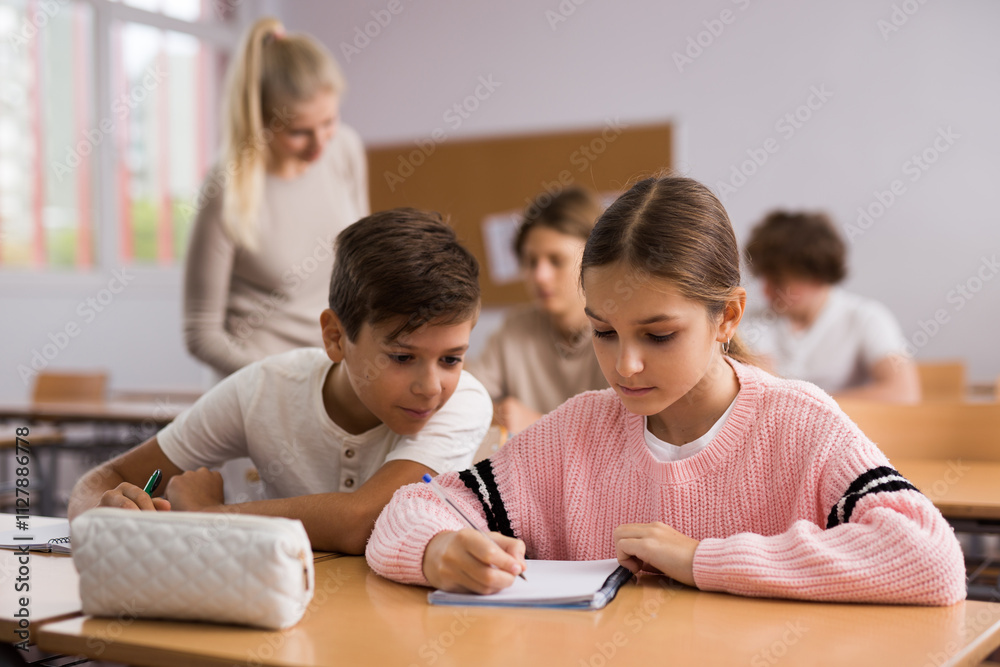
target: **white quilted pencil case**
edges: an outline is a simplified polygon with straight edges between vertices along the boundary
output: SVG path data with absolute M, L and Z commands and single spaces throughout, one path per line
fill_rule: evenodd
M 78 575 L 84 614 L 99 616 L 159 618 L 241 624 L 270 629 L 288 628 L 300 620 L 313 596 L 314 574 L 311 546 L 302 523 L 297 520 L 247 515 L 191 512 L 150 512 L 98 507 L 77 517 L 71 524 L 72 556 Z

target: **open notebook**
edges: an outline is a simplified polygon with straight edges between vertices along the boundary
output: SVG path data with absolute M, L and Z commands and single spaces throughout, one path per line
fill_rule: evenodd
M 68 521 L 62 521 L 39 527 L 31 527 L 27 530 L 16 530 L 0 531 L 0 549 L 17 550 L 26 545 L 29 550 L 34 552 L 71 553 L 70 538 L 70 527 Z
M 616 559 L 593 561 L 568 561 L 528 560 L 524 580 L 517 578 L 509 588 L 492 595 L 450 593 L 438 590 L 428 594 L 429 603 L 437 605 L 522 607 L 593 610 L 602 608 L 614 598 L 619 588 L 632 577 L 631 572 L 618 564 Z

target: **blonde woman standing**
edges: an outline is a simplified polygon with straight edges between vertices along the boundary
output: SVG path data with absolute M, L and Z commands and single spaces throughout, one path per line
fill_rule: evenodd
M 244 39 L 229 72 L 224 109 L 224 136 L 221 160 L 209 173 L 199 198 L 199 208 L 190 239 L 184 281 L 184 333 L 188 351 L 223 377 L 263 357 L 299 347 L 321 345 L 321 330 L 315 314 L 324 308 L 333 261 L 332 242 L 340 230 L 369 213 L 366 166 L 363 146 L 356 132 L 339 122 L 339 102 L 345 88 L 343 77 L 331 55 L 307 34 L 287 34 L 278 20 L 264 17 L 254 25 Z

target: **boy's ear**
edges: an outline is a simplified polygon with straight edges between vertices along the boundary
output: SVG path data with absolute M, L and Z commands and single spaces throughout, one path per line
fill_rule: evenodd
M 737 287 L 733 292 L 731 296 L 726 302 L 723 310 L 721 322 L 719 324 L 718 336 L 717 340 L 720 342 L 727 342 L 734 336 L 745 311 L 747 291 L 742 287 Z
M 330 309 L 325 309 L 320 316 L 320 324 L 321 324 L 324 347 L 329 358 L 335 363 L 343 361 L 345 355 L 344 350 L 347 340 L 347 336 L 339 317 Z

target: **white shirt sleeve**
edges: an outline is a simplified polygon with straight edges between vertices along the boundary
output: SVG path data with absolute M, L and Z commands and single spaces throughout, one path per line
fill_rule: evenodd
M 462 371 L 460 380 L 455 392 L 445 405 L 428 422 L 419 432 L 413 435 L 402 437 L 386 457 L 386 461 L 407 460 L 418 462 L 440 473 L 468 468 L 492 421 L 493 405 L 489 395 L 481 383 L 466 371 Z
M 258 375 L 258 364 L 252 364 L 229 376 L 211 389 L 190 408 L 181 414 L 157 434 L 157 440 L 163 452 L 175 465 L 184 470 L 193 470 L 202 466 L 215 467 L 231 459 L 248 455 L 244 418 L 240 398 L 240 387 L 256 383 Z
M 906 340 L 899 324 L 889 309 L 883 304 L 873 301 L 868 301 L 859 313 L 858 327 L 861 333 L 860 338 L 861 348 L 860 352 L 863 363 L 869 368 L 889 356 L 897 355 L 902 356 L 908 356 L 906 350 Z
M 773 311 L 765 310 L 751 315 L 739 326 L 738 333 L 742 342 L 746 345 L 756 354 L 774 358 L 778 352 L 774 334 L 779 318 Z

